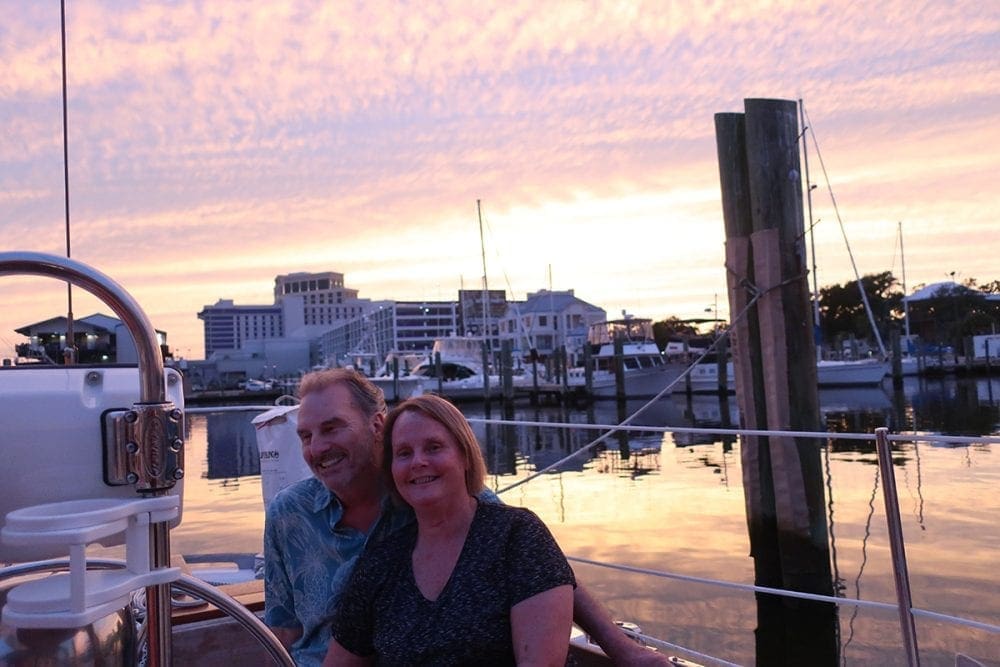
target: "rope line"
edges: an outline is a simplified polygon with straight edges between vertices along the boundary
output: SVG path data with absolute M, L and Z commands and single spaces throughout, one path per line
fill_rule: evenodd
M 887 611 L 896 613 L 898 608 L 897 604 L 857 599 L 837 597 L 726 581 L 659 571 L 651 569 L 597 561 L 580 557 L 566 556 L 567 560 L 603 568 L 687 582 L 714 586 L 747 592 L 761 593 L 835 604 L 841 606 L 849 606 Z M 913 607 L 909 610 L 916 615 L 983 630 L 993 633 L 1000 633 L 1000 626 Z
M 594 424 L 521 420 L 507 420 L 470 417 L 468 422 L 486 424 L 543 427 L 565 427 L 583 430 L 641 431 L 645 432 L 745 436 L 772 436 L 816 439 L 814 438 L 865 441 L 875 441 L 875 435 L 868 433 L 842 433 L 826 431 L 795 431 L 756 429 L 735 429 L 664 426 L 617 424 Z M 912 443 L 917 442 L 938 442 L 952 444 L 1000 444 L 1000 436 L 949 436 L 934 434 L 913 433 L 888 434 L 887 439 L 892 442 Z M 582 449 L 572 454 L 567 459 L 579 453 Z M 546 471 L 559 463 L 546 467 Z

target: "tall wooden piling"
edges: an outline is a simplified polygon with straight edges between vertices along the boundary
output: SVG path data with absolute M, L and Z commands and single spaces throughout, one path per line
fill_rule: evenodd
M 506 339 L 501 342 L 501 361 L 500 366 L 501 372 L 501 376 L 502 397 L 506 404 L 512 403 L 514 397 L 513 374 L 513 341 Z
M 794 101 L 747 99 L 744 114 L 718 113 L 715 120 L 726 237 L 726 255 L 737 400 L 744 429 L 819 431 L 818 390 L 806 268 L 796 105 Z M 756 584 L 829 595 L 833 592 L 819 443 L 814 438 L 743 437 L 742 456 L 748 525 Z M 757 664 L 837 664 L 838 658 L 836 608 L 831 604 L 784 600 L 758 594 Z
M 902 354 L 902 350 L 900 332 L 898 328 L 892 328 L 890 335 L 890 342 L 892 354 L 891 371 L 892 383 L 893 387 L 897 389 L 903 387 Z
M 717 379 L 717 393 L 721 396 L 727 395 L 729 382 L 728 375 L 728 337 L 721 337 L 717 339 L 716 349 Z
M 616 335 L 613 342 L 613 364 L 615 379 L 615 394 L 616 398 L 620 403 L 625 401 L 626 397 L 625 390 L 625 378 L 624 373 L 625 369 L 624 360 L 624 342 L 621 335 Z
M 558 354 L 560 361 L 559 367 L 562 386 L 568 391 L 569 389 L 569 377 L 568 373 L 569 367 L 569 360 L 567 350 L 565 345 L 560 345 L 558 349 Z
M 400 375 L 399 362 L 399 358 L 394 356 L 391 361 L 393 382 L 392 386 L 393 390 L 393 395 L 392 399 L 395 403 L 399 401 L 399 379 Z
M 484 401 L 488 404 L 491 396 L 490 391 L 490 365 L 491 357 L 488 337 L 484 337 L 481 349 L 481 355 L 483 375 L 483 395 Z
M 532 348 L 531 353 L 532 377 L 532 388 L 530 398 L 530 403 L 533 407 L 538 405 L 539 384 L 538 367 L 538 355 L 536 349 Z
M 434 360 L 435 374 L 437 381 L 439 395 L 443 395 L 443 366 L 440 352 L 438 351 L 433 353 Z

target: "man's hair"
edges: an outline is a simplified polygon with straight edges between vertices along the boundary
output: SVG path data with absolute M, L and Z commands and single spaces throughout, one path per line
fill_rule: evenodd
M 467 466 L 465 477 L 467 492 L 472 496 L 477 496 L 484 488 L 486 469 L 480 446 L 465 416 L 451 403 L 445 399 L 433 394 L 425 394 L 405 400 L 398 405 L 388 414 L 383 431 L 383 453 L 382 462 L 384 474 L 389 491 L 397 501 L 402 501 L 393 479 L 391 470 L 392 460 L 392 431 L 396 420 L 405 412 L 418 412 L 441 424 L 454 439 Z
M 342 384 L 349 390 L 357 407 L 369 417 L 379 413 L 385 414 L 387 410 L 383 392 L 361 373 L 349 368 L 337 368 L 310 372 L 303 376 L 299 384 L 297 393 L 300 400 L 309 394 L 322 391 L 333 385 Z

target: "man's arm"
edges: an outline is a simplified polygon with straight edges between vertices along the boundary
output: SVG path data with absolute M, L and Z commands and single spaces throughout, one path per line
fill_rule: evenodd
M 583 585 L 578 583 L 574 593 L 573 619 L 611 659 L 615 665 L 653 666 L 670 664 L 666 656 L 643 646 L 628 637 L 613 621 L 609 612 L 600 602 L 595 599 Z

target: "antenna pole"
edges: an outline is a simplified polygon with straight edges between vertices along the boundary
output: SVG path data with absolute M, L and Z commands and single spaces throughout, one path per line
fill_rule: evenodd
M 905 254 L 903 246 L 902 224 L 901 220 L 898 224 L 898 230 L 900 246 L 902 281 L 902 286 L 904 294 L 903 302 L 904 312 L 904 325 L 907 342 L 907 349 L 909 349 L 910 331 L 910 325 L 908 308 L 905 263 Z
M 481 200 L 477 199 L 477 212 L 479 225 L 483 271 L 482 283 L 483 287 L 483 346 L 482 350 L 483 364 L 483 377 L 484 399 L 488 405 L 490 396 L 489 379 L 489 367 L 492 360 L 490 341 L 489 318 L 489 299 L 483 226 L 481 207 Z
M 66 48 L 65 0 L 60 1 L 61 16 L 62 100 L 64 171 L 64 191 L 66 256 L 71 259 L 70 214 L 69 189 L 67 99 Z M 67 281 L 67 329 L 65 345 L 63 349 L 64 365 L 73 365 L 76 361 L 76 354 L 72 302 L 72 284 Z
M 477 199 L 477 211 L 479 226 L 481 245 L 481 252 L 483 271 L 482 283 L 483 287 L 483 322 L 484 342 L 489 347 L 488 307 L 488 289 L 485 247 L 481 209 L 481 200 Z

